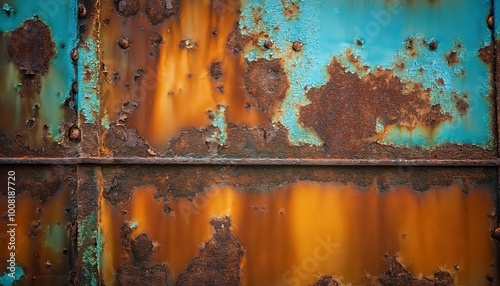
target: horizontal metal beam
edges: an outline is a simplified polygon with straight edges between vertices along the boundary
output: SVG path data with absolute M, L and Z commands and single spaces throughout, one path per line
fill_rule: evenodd
M 272 165 L 335 166 L 475 166 L 500 167 L 500 159 L 483 159 L 461 160 L 412 159 L 288 159 L 266 158 L 197 158 L 183 157 L 161 158 L 128 158 L 124 157 L 118 158 L 109 158 L 87 157 L 85 158 L 0 158 L 0 164 L 43 164 L 48 165 L 55 164 L 68 165 L 91 164 L 103 165 L 112 164 L 133 164 L 156 165 Z

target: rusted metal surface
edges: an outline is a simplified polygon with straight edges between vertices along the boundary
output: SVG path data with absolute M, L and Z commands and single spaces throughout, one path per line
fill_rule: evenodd
M 190 1 L 176 2 L 168 9 L 163 1 L 102 1 L 104 24 L 102 28 L 102 61 L 104 65 L 102 111 L 103 123 L 103 156 L 158 156 L 280 158 L 487 158 L 496 156 L 496 130 L 493 88 L 493 46 L 487 20 L 491 6 L 488 2 L 479 4 L 468 1 L 424 1 L 420 3 L 374 1 L 369 3 L 307 1 L 303 2 L 286 1 L 274 3 L 250 1 L 243 4 L 236 1 L 204 2 Z M 446 25 L 465 27 L 457 30 L 436 23 L 442 18 L 450 19 Z M 122 38 L 127 38 L 127 48 L 119 47 Z M 155 5 L 165 13 L 151 14 Z M 466 11 L 468 15 L 462 18 L 452 16 Z M 329 32 L 331 26 L 339 33 L 335 36 Z M 424 17 L 431 20 L 424 25 L 420 22 Z
M 76 273 L 76 230 L 76 166 L 46 166 L 40 165 L 35 168 L 30 166 L 8 165 L 1 165 L 0 170 L 2 182 L 7 182 L 7 175 L 9 171 L 15 171 L 15 221 L 8 220 L 8 204 L 9 196 L 7 188 L 2 187 L 0 193 L 0 223 L 2 231 L 0 237 L 2 269 L 0 275 L 0 285 L 68 285 L 73 283 Z M 9 277 L 6 262 L 9 258 L 11 250 L 16 252 L 15 260 L 16 274 L 15 280 Z M 15 223 L 15 250 L 6 248 L 11 240 L 7 230 L 11 229 Z
M 191 281 L 205 281 L 204 285 L 312 285 L 319 275 L 329 275 L 345 284 L 404 285 L 415 285 L 420 278 L 422 285 L 432 285 L 433 278 L 444 285 L 488 285 L 488 277 L 495 277 L 496 244 L 490 236 L 494 223 L 496 170 L 477 168 L 408 168 L 286 167 L 170 166 L 151 168 L 144 166 L 103 166 L 100 202 L 102 244 L 102 279 L 106 285 L 143 273 L 153 270 L 157 285 L 167 282 L 171 285 L 195 285 Z
M 498 87 L 499 5 L 493 1 L 451 0 L 419 1 L 386 1 L 138 0 L 41 0 L 28 4 L 19 0 L 3 0 L 0 14 L 0 162 L 2 175 L 13 169 L 22 181 L 17 198 L 21 220 L 17 234 L 27 236 L 18 252 L 16 285 L 350 285 L 498 285 L 499 227 Z M 8 196 L 0 187 L 0 213 L 5 215 Z M 3 274 L 0 284 L 15 283 Z M 7 237 L 0 236 L 1 246 Z M 2 249 L 0 259 L 7 258 Z
M 0 142 L 0 157 L 22 157 L 26 156 L 41 157 L 76 157 L 76 143 L 69 139 L 67 135 L 70 129 L 75 123 L 76 104 L 71 85 L 75 78 L 75 70 L 70 55 L 71 50 L 76 46 L 76 26 L 75 3 L 71 1 L 41 1 L 28 5 L 23 1 L 2 1 L 3 9 L 0 14 Z

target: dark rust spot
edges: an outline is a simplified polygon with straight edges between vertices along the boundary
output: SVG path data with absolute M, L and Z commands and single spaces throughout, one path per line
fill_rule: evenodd
M 129 263 L 124 265 L 120 266 L 116 272 L 116 281 L 118 285 L 167 285 L 168 276 L 168 272 L 166 267 L 162 264 L 157 264 L 150 267 L 140 264 Z
M 144 69 L 140 68 L 136 70 L 134 76 L 134 80 L 135 82 L 139 82 L 146 74 L 146 71 Z
M 446 55 L 446 59 L 448 63 L 448 65 L 452 66 L 453 65 L 457 64 L 459 62 L 458 53 L 457 51 L 450 51 L 449 54 Z
M 445 82 L 444 84 L 444 79 L 442 78 L 438 78 L 436 81 L 437 84 L 441 86 L 444 86 Z
M 429 46 L 429 49 L 433 51 L 437 49 L 438 45 L 437 41 L 435 40 L 431 40 L 428 46 Z
M 125 49 L 129 48 L 130 42 L 129 44 L 129 39 L 126 37 L 122 37 L 118 42 L 118 46 L 123 49 Z
M 115 8 L 118 13 L 123 16 L 128 17 L 132 16 L 138 13 L 139 9 L 139 0 L 116 0 L 114 1 L 115 5 Z
M 273 44 L 273 42 L 269 40 L 268 40 L 264 42 L 264 47 L 265 49 L 269 49 L 272 48 Z
M 286 96 L 289 85 L 288 79 L 283 68 L 281 60 L 278 59 L 270 61 L 263 59 L 257 59 L 259 60 L 247 62 L 248 68 L 245 78 L 245 83 L 248 93 L 256 99 L 259 107 L 265 111 L 272 112 L 281 102 Z
M 454 285 L 454 279 L 450 272 L 442 271 L 443 270 L 438 271 L 431 277 L 415 278 L 406 268 L 402 263 L 400 263 L 396 257 L 390 257 L 390 265 L 386 272 L 378 277 L 375 281 L 371 281 L 370 285 L 391 286 L 411 285 L 426 286 L 450 286 Z
M 223 74 L 222 68 L 220 62 L 215 62 L 211 64 L 210 67 L 209 71 L 212 78 L 217 81 L 218 79 L 222 78 Z
M 180 0 L 147 0 L 145 11 L 150 20 L 153 25 L 156 25 L 171 17 L 175 15 L 179 12 L 180 8 Z
M 358 46 L 362 46 L 363 44 L 363 40 L 359 39 L 358 40 L 357 38 L 356 43 Z
M 163 43 L 163 39 L 161 35 L 155 32 L 151 38 L 151 44 L 153 47 L 157 47 L 161 45 Z
M 317 282 L 312 285 L 313 286 L 338 286 L 341 284 L 338 282 L 330 276 L 322 276 Z
M 31 118 L 26 121 L 26 125 L 28 129 L 32 129 L 35 125 L 35 118 Z
M 77 48 L 74 48 L 71 52 L 71 57 L 74 63 L 76 63 L 77 62 L 79 57 L 79 53 Z
M 240 30 L 239 28 L 239 24 L 236 22 L 234 25 L 233 31 L 230 33 L 226 42 L 226 46 L 228 50 L 234 54 L 236 54 L 240 53 L 244 50 L 246 45 L 250 42 L 250 38 L 247 36 L 242 35 Z
M 83 19 L 86 18 L 87 14 L 87 10 L 85 6 L 85 5 L 80 3 L 78 6 L 78 17 L 79 19 Z
M 495 58 L 494 53 L 494 43 L 492 43 L 487 46 L 481 47 L 478 51 L 478 55 L 481 60 L 486 64 L 492 66 L 494 62 Z
M 462 114 L 466 114 L 469 109 L 469 105 L 467 101 L 465 99 L 467 98 L 465 94 L 461 96 L 454 92 L 453 95 L 454 100 L 456 109 Z
M 7 48 L 9 59 L 12 62 L 25 74 L 46 74 L 49 69 L 49 65 L 51 61 L 56 55 L 55 44 L 52 38 L 49 27 L 45 23 L 38 19 L 31 19 L 23 22 L 22 25 L 15 30 L 7 34 Z
M 143 233 L 137 237 L 133 240 L 132 240 L 130 244 L 132 253 L 135 259 L 139 261 L 147 261 L 152 256 L 154 248 L 152 243 L 149 239 L 147 235 Z
M 70 141 L 76 142 L 80 142 L 81 140 L 81 134 L 80 130 L 77 126 L 73 126 L 69 128 L 68 135 Z
M 215 231 L 211 239 L 206 242 L 204 247 L 200 250 L 200 254 L 190 262 L 185 272 L 180 275 L 175 285 L 177 286 L 206 285 L 240 285 L 240 262 L 243 255 L 243 251 L 239 243 L 230 231 L 231 223 L 229 217 L 212 218 L 211 223 Z
M 293 50 L 297 52 L 300 51 L 303 45 L 300 41 L 295 41 L 294 43 L 293 41 L 292 48 Z

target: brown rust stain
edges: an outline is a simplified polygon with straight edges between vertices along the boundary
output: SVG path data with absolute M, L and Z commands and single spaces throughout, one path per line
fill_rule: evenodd
M 318 281 L 311 285 L 314 286 L 340 286 L 341 284 L 330 276 L 322 276 Z
M 26 75 L 46 74 L 49 69 L 49 64 L 56 54 L 54 42 L 49 28 L 45 23 L 38 19 L 31 19 L 23 22 L 22 25 L 13 31 L 7 34 L 7 49 L 9 58 L 17 67 L 21 71 Z
M 459 284 L 481 285 L 488 275 L 494 275 L 493 263 L 495 245 L 490 236 L 491 218 L 487 217 L 495 209 L 493 197 L 494 183 L 485 186 L 480 178 L 467 177 L 475 173 L 486 175 L 481 168 L 447 169 L 436 172 L 418 168 L 405 175 L 397 169 L 363 168 L 351 168 L 348 175 L 343 168 L 329 168 L 318 178 L 304 171 L 310 168 L 272 167 L 261 168 L 241 167 L 204 167 L 191 168 L 166 167 L 150 169 L 132 166 L 120 168 L 132 176 L 128 189 L 135 189 L 130 200 L 113 207 L 105 201 L 101 202 L 102 217 L 101 228 L 104 238 L 103 269 L 104 281 L 113 280 L 113 269 L 131 259 L 123 256 L 120 225 L 126 222 L 136 222 L 137 226 L 128 232 L 132 239 L 144 233 L 158 245 L 148 263 L 168 263 L 173 283 L 184 272 L 199 264 L 195 263 L 201 245 L 209 246 L 214 234 L 208 223 L 215 217 L 230 216 L 232 226 L 227 234 L 233 233 L 236 240 L 245 252 L 241 262 L 241 285 L 269 285 L 282 280 L 284 273 L 290 274 L 286 278 L 295 277 L 301 268 L 304 286 L 317 282 L 316 273 L 343 278 L 344 283 L 365 284 L 365 274 L 382 277 L 391 264 L 383 258 L 385 253 L 397 254 L 413 277 L 432 277 L 438 270 L 449 271 Z M 322 259 L 312 272 L 302 263 L 315 255 L 318 246 Z M 387 192 L 378 192 L 378 183 L 390 184 Z M 474 181 L 468 189 L 459 185 L 466 179 Z M 425 188 L 425 192 L 416 192 L 410 188 L 418 185 Z M 351 182 L 366 182 L 366 187 L 357 187 Z M 445 281 L 447 278 L 438 274 L 433 279 Z M 199 275 L 210 273 L 200 269 Z M 112 171 L 103 180 L 109 180 Z M 138 177 L 149 179 L 137 181 Z M 207 179 L 202 182 L 198 179 L 203 177 Z
M 181 5 L 180 0 L 147 0 L 146 5 L 145 11 L 150 20 L 153 25 L 159 24 L 165 20 L 179 13 Z
M 381 286 L 397 286 L 404 285 L 427 286 L 450 286 L 454 285 L 454 275 L 450 272 L 442 270 L 435 272 L 432 277 L 424 277 L 418 278 L 413 275 L 396 257 L 387 257 L 390 261 L 389 267 L 385 273 L 375 278 L 368 277 L 369 282 L 368 285 Z
M 128 263 L 119 267 L 116 272 L 116 285 L 150 285 L 167 286 L 168 276 L 168 272 L 165 265 L 160 264 L 156 264 L 152 266 L 148 266 L 143 264 Z
M 366 75 L 361 79 L 358 75 L 346 72 L 339 62 L 334 59 L 328 68 L 331 80 L 320 88 L 313 88 L 306 95 L 312 102 L 300 110 L 300 120 L 305 126 L 313 128 L 326 145 L 327 153 L 333 148 L 340 149 L 342 154 L 352 154 L 377 140 L 376 127 L 376 121 L 380 122 L 385 126 L 396 126 L 412 129 L 422 124 L 431 131 L 435 127 L 441 123 L 452 119 L 450 115 L 442 112 L 440 105 L 430 106 L 430 90 L 423 88 L 421 84 L 403 84 L 400 79 L 390 71 L 379 69 Z
M 231 221 L 229 217 L 220 217 L 212 219 L 210 223 L 215 232 L 212 238 L 206 242 L 200 252 L 199 256 L 194 258 L 189 264 L 186 271 L 180 274 L 175 285 L 184 285 L 188 286 L 197 284 L 210 286 L 225 285 L 240 285 L 240 262 L 243 255 L 243 251 L 239 243 L 230 230 L 231 226 Z
M 298 3 L 294 0 L 281 0 L 281 2 L 283 6 L 283 14 L 286 20 L 292 20 L 298 18 L 300 14 L 300 7 Z
M 447 61 L 449 66 L 455 65 L 459 63 L 458 53 L 460 52 L 454 50 L 452 51 L 450 51 L 445 57 Z
M 123 16 L 128 17 L 135 15 L 139 12 L 139 0 L 115 0 L 115 8 L 118 13 Z
M 279 59 L 269 61 L 264 59 L 259 59 L 257 60 L 247 62 L 248 69 L 245 78 L 245 84 L 250 95 L 256 99 L 259 108 L 264 112 L 272 112 L 281 105 L 281 103 L 285 97 L 289 86 L 289 82 L 284 69 L 282 60 L 277 60 Z

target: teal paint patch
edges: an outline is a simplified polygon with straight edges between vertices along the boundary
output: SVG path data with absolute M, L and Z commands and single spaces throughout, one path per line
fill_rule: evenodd
M 430 106 L 440 105 L 443 112 L 451 115 L 453 120 L 442 123 L 429 133 L 422 126 L 412 130 L 383 126 L 383 122 L 377 122 L 377 133 L 385 130 L 383 138 L 379 143 L 401 146 L 430 148 L 447 143 L 472 144 L 487 148 L 492 147 L 491 102 L 487 99 L 491 89 L 489 78 L 491 70 L 478 56 L 478 49 L 491 44 L 491 33 L 486 22 L 491 6 L 491 1 L 450 0 L 434 1 L 364 1 L 341 0 L 337 1 L 324 1 L 316 0 L 295 2 L 300 6 L 300 14 L 291 20 L 286 18 L 281 1 L 248 0 L 241 13 L 240 28 L 243 34 L 259 36 L 258 45 L 245 50 L 247 60 L 266 59 L 282 59 L 290 84 L 287 96 L 274 120 L 282 123 L 288 130 L 291 143 L 295 145 L 306 144 L 318 145 L 322 142 L 313 131 L 302 126 L 298 120 L 299 108 L 310 103 L 305 95 L 310 88 L 323 86 L 329 79 L 325 69 L 335 57 L 348 71 L 361 77 L 379 68 L 393 71 L 406 85 L 418 84 L 431 89 Z M 456 109 L 455 95 L 468 102 L 469 108 L 465 115 Z M 367 68 L 364 72 L 351 63 L 346 55 L 349 51 Z M 410 56 L 407 47 L 409 38 L 413 38 L 417 56 Z M 445 56 L 453 51 L 457 51 L 457 63 L 449 64 Z M 294 52 L 291 45 L 295 40 L 305 44 L 299 52 Z M 268 38 L 274 42 L 273 48 L 268 50 L 261 47 Z M 428 45 L 434 38 L 438 46 L 432 51 Z M 402 63 L 406 68 L 398 70 L 397 65 Z M 443 85 L 436 83 L 439 78 L 443 80 Z
M 58 253 L 61 253 L 65 247 L 67 238 L 65 228 L 61 225 L 56 224 L 51 226 L 46 226 L 44 232 L 44 240 L 45 244 Z
M 226 107 L 222 106 L 219 106 L 218 109 L 211 113 L 213 117 L 212 121 L 212 125 L 218 129 L 210 137 L 206 139 L 208 143 L 209 142 L 213 142 L 217 143 L 221 146 L 222 146 L 226 143 L 227 137 L 227 125 L 225 117 Z
M 98 46 L 95 39 L 88 37 L 79 49 L 78 80 L 78 97 L 77 104 L 79 112 L 83 114 L 85 123 L 95 123 L 98 119 L 100 107 L 100 101 L 98 96 L 99 84 L 99 57 Z
M 494 36 L 495 40 L 500 40 L 500 4 L 498 0 L 494 0 L 494 9 L 493 13 L 494 29 Z
M 54 42 L 56 46 L 56 57 L 51 61 L 48 74 L 41 77 L 40 106 L 40 118 L 44 124 L 48 124 L 50 133 L 55 141 L 59 141 L 62 137 L 61 127 L 64 122 L 64 113 L 62 106 L 69 97 L 73 82 L 75 78 L 75 69 L 70 56 L 71 47 L 75 47 L 77 43 L 77 2 L 66 0 L 35 1 L 26 6 L 25 1 L 17 0 L 12 0 L 3 4 L 3 10 L 8 7 L 9 11 L 15 11 L 15 13 L 0 13 L 0 31 L 7 32 L 14 30 L 20 26 L 26 20 L 37 16 L 41 20 L 50 28 Z M 8 97 L 9 90 L 6 91 Z
M 306 128 L 298 122 L 299 108 L 310 103 L 306 96 L 306 92 L 312 87 L 320 86 L 326 83 L 329 77 L 325 69 L 331 59 L 329 55 L 318 54 L 322 36 L 317 32 L 320 25 L 319 17 L 321 6 L 319 1 L 296 2 L 300 7 L 300 13 L 290 21 L 283 12 L 284 8 L 282 1 L 249 1 L 249 5 L 243 7 L 240 24 L 240 28 L 243 34 L 249 35 L 254 34 L 267 34 L 274 44 L 273 49 L 265 50 L 261 48 L 265 39 L 260 40 L 259 47 L 253 47 L 247 51 L 245 57 L 251 61 L 261 58 L 270 60 L 275 59 L 284 59 L 284 68 L 290 83 L 290 87 L 279 111 L 273 120 L 280 123 L 287 128 L 290 142 L 294 145 L 300 145 L 304 144 L 319 145 L 323 143 L 313 130 Z M 303 45 L 299 52 L 293 51 L 292 46 L 294 41 L 300 41 Z M 255 21 L 262 18 L 262 22 Z
M 96 212 L 93 213 L 79 221 L 78 230 L 78 249 L 83 253 L 82 258 L 82 271 L 83 281 L 93 286 L 98 285 L 97 276 L 96 278 L 95 272 L 98 268 L 98 263 L 102 241 L 97 229 L 98 222 Z
M 23 268 L 17 265 L 13 267 L 15 269 L 14 273 L 10 272 L 4 272 L 4 275 L 0 277 L 0 285 L 7 286 L 13 286 L 15 281 L 19 281 L 21 278 L 21 277 L 25 275 L 24 272 Z

